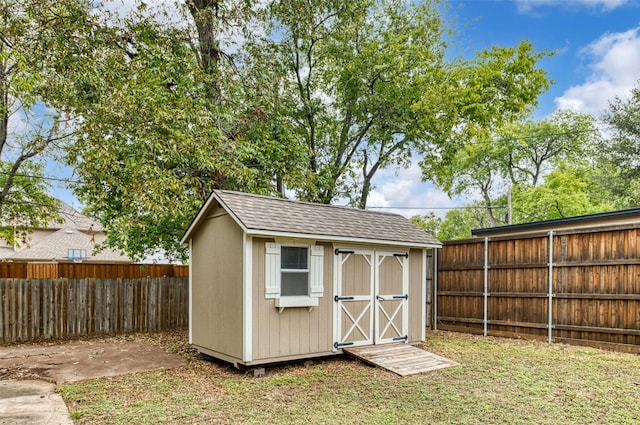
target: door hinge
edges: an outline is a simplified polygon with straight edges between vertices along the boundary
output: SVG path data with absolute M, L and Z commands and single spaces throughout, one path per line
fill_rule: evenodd
M 344 346 L 349 346 L 355 344 L 352 342 L 343 342 L 345 343 L 334 342 L 333 347 L 336 349 L 340 348 Z
M 336 302 L 344 300 L 354 300 L 354 297 L 352 296 L 341 296 L 335 295 L 334 297 L 334 301 Z
M 353 254 L 356 252 L 352 250 L 341 250 L 336 248 L 334 251 L 335 255 L 344 254 Z

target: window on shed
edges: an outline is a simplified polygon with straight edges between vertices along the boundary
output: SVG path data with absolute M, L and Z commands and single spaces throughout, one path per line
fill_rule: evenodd
M 282 245 L 278 243 L 265 243 L 265 298 L 294 297 L 308 297 L 317 298 L 323 296 L 323 268 L 324 247 L 319 245 Z
M 309 279 L 308 256 L 308 247 L 301 247 L 281 246 L 281 287 L 280 296 L 305 296 L 309 295 Z

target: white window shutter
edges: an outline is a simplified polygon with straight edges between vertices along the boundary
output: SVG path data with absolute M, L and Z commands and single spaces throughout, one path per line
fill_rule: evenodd
M 281 280 L 280 266 L 281 264 L 281 245 L 276 243 L 266 243 L 265 246 L 265 298 L 276 298 L 280 296 Z
M 324 263 L 323 265 L 324 250 L 324 246 L 311 246 L 310 267 L 309 273 L 310 281 L 310 296 L 315 297 L 323 297 L 323 288 L 324 284 L 323 279 L 323 273 Z

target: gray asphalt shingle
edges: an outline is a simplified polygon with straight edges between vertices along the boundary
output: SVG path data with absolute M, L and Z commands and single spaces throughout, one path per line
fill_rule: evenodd
M 401 215 L 328 205 L 302 202 L 298 201 L 216 189 L 215 195 L 241 222 L 244 227 L 252 233 L 263 231 L 268 232 L 289 233 L 301 235 L 317 235 L 368 240 L 375 240 L 418 244 L 423 245 L 441 245 L 437 240 Z
M 96 253 L 93 252 L 96 244 L 104 241 L 106 237 L 103 233 L 99 232 L 93 235 L 71 228 L 63 228 L 52 233 L 39 241 L 35 244 L 25 247 L 18 251 L 7 256 L 6 259 L 15 260 L 44 261 L 58 260 L 67 260 L 68 249 L 85 249 L 89 261 L 114 262 L 130 262 L 130 259 L 114 250 L 108 248 Z
M 132 262 L 127 256 L 108 248 L 94 254 L 96 244 L 103 242 L 106 238 L 99 223 L 84 215 L 62 201 L 59 211 L 59 219 L 50 221 L 44 229 L 32 229 L 26 241 L 21 241 L 17 249 L 0 238 L 0 261 L 38 261 L 67 260 L 68 249 L 86 249 L 89 261 L 112 262 Z

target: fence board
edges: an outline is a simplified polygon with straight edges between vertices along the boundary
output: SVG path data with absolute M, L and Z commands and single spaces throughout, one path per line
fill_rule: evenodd
M 185 265 L 165 264 L 113 264 L 45 262 L 2 262 L 0 266 L 0 278 L 113 278 L 125 278 L 130 279 L 148 277 L 188 277 L 189 266 Z
M 26 272 L 26 278 L 53 278 L 59 276 L 58 262 L 31 262 L 27 263 Z
M 549 259 L 549 236 L 541 234 L 509 238 L 504 236 L 488 240 L 487 300 L 488 316 L 484 318 L 484 238 L 446 243 L 438 254 L 438 329 L 481 331 L 486 318 L 488 334 L 532 337 L 538 339 L 545 337 L 548 331 L 549 261 L 552 261 L 552 338 L 563 341 L 589 343 L 608 347 L 619 346 L 622 350 L 640 352 L 640 250 L 638 226 L 621 227 L 583 230 L 572 233 L 564 231 L 553 237 L 553 258 Z
M 188 326 L 188 277 L 146 277 L 131 279 L 100 279 L 92 278 L 70 279 L 65 278 L 29 279 L 0 279 L 0 342 L 4 343 L 63 338 L 88 335 L 136 331 L 149 332 L 180 328 Z

